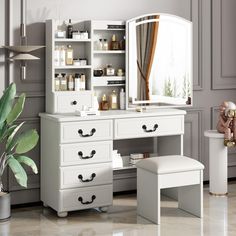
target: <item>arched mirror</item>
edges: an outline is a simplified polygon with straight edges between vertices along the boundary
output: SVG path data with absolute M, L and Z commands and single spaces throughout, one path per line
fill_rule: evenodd
M 178 16 L 163 14 L 154 14 L 138 17 L 127 21 L 127 57 L 126 59 L 128 75 L 128 81 L 126 90 L 128 95 L 128 108 L 140 105 L 152 105 L 164 107 L 182 106 L 188 106 L 192 104 L 192 23 Z

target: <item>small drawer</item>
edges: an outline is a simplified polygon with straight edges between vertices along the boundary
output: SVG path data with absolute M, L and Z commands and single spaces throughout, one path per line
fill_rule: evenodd
M 164 116 L 162 117 L 149 117 L 143 118 L 121 119 L 116 119 L 115 122 L 115 139 L 126 139 L 131 138 L 150 137 L 159 136 L 172 135 L 183 134 L 184 132 L 184 116 Z
M 90 186 L 107 184 L 111 184 L 112 182 L 113 177 L 112 164 L 110 163 L 103 163 L 101 164 L 85 165 L 81 166 L 69 167 L 61 167 L 60 170 L 60 187 L 61 189 L 68 188 L 83 187 Z
M 56 99 L 56 108 L 57 106 L 56 112 L 59 113 L 69 113 L 81 110 L 82 106 L 92 107 L 92 92 L 90 91 L 71 92 L 69 92 L 68 90 L 68 95 L 66 92 L 62 92 L 62 94 L 61 95 L 59 91 L 57 94 Z
M 98 121 L 84 121 L 78 122 L 62 123 L 61 132 L 61 143 L 77 142 L 81 142 L 105 140 L 111 140 L 112 138 L 112 120 L 104 120 Z
M 91 164 L 107 162 L 111 162 L 112 160 L 111 156 L 112 156 L 113 145 L 113 141 L 100 141 L 96 142 L 83 143 L 69 144 L 64 144 L 60 145 L 60 150 L 61 166 Z
M 60 190 L 60 194 L 62 205 L 62 209 L 59 210 L 63 211 L 70 211 L 83 209 L 99 207 L 108 206 L 112 205 L 113 195 L 113 189 L 112 185 L 102 185 L 100 186 L 90 187 L 84 188 L 72 189 L 64 190 Z

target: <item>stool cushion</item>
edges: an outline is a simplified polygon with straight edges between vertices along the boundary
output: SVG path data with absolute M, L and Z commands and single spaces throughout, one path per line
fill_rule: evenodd
M 188 157 L 180 155 L 169 155 L 167 156 L 163 156 L 148 158 L 137 162 L 136 165 L 137 168 L 141 168 L 154 173 L 159 174 L 173 173 L 180 172 L 196 170 L 200 170 L 204 169 L 204 165 L 202 164 L 198 161 Z

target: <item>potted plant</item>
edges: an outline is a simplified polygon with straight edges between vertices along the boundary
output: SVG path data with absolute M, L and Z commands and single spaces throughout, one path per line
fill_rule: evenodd
M 25 122 L 18 123 L 14 123 L 20 115 L 23 109 L 25 101 L 25 93 L 21 94 L 14 105 L 16 90 L 16 86 L 13 82 L 4 92 L 0 100 L 0 166 L 0 220 L 4 220 L 10 217 L 10 193 L 4 190 L 2 179 L 4 171 L 8 165 L 15 177 L 17 182 L 23 187 L 27 187 L 27 175 L 22 165 L 23 164 L 30 166 L 34 173 L 37 174 L 38 172 L 37 167 L 33 160 L 26 156 L 24 154 L 34 148 L 38 141 L 39 137 L 37 131 L 33 129 L 22 132 L 19 131 Z

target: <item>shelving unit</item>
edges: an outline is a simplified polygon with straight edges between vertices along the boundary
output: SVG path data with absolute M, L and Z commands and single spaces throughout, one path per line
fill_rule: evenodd
M 107 39 L 108 43 L 110 44 L 112 35 L 115 34 L 118 42 L 125 37 L 125 22 L 121 21 L 73 21 L 72 19 L 73 29 L 81 31 L 88 31 L 89 36 L 88 39 L 80 39 L 58 38 L 55 37 L 57 29 L 58 30 L 66 31 L 66 25 L 64 21 L 48 20 L 46 22 L 46 100 L 46 112 L 51 113 L 57 113 L 74 112 L 83 106 L 92 107 L 93 105 L 93 95 L 95 92 L 100 101 L 103 94 L 106 94 L 108 98 L 114 89 L 117 93 L 119 95 L 120 88 L 125 86 L 125 76 L 105 76 L 97 77 L 93 76 L 94 69 L 100 68 L 104 69 L 111 64 L 115 69 L 115 74 L 118 69 L 122 69 L 125 73 L 125 50 L 111 50 L 109 45 L 109 50 L 96 50 L 96 43 L 100 38 Z M 68 74 L 83 73 L 86 77 L 86 91 L 74 91 L 58 92 L 54 90 L 55 78 L 55 73 L 63 73 Z M 86 58 L 88 64 L 84 66 L 71 65 L 61 66 L 54 66 L 54 52 L 56 46 L 65 46 L 71 45 L 74 52 L 74 58 Z M 66 110 L 65 108 L 67 104 L 68 108 Z
M 107 65 L 111 65 L 115 70 L 115 76 L 92 76 L 92 86 L 98 98 L 101 98 L 104 93 L 107 97 L 111 94 L 114 89 L 118 95 L 119 94 L 121 87 L 125 88 L 125 80 L 126 82 L 125 76 L 116 76 L 117 69 L 122 69 L 125 73 L 125 50 L 110 50 L 110 44 L 113 33 L 116 35 L 116 40 L 120 41 L 124 38 L 125 34 L 125 21 L 92 21 L 91 24 L 92 53 L 92 70 L 100 68 L 103 69 L 107 67 Z M 99 40 L 100 39 L 106 39 L 109 45 L 109 50 L 97 50 L 96 46 Z

